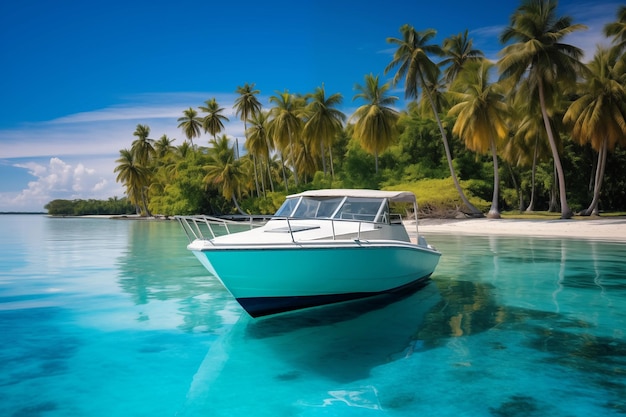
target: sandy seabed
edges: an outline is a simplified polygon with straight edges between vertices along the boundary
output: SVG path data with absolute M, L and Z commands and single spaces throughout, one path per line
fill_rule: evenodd
M 546 220 L 481 219 L 420 219 L 419 224 L 419 232 L 424 235 L 435 234 L 500 235 L 507 236 L 528 236 L 541 237 L 576 238 L 620 242 L 626 242 L 626 217 L 618 217 L 616 218 L 590 219 Z M 405 225 L 410 232 L 414 223 Z

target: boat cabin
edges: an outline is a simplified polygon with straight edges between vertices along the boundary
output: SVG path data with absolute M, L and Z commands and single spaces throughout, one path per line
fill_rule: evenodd
M 366 190 L 314 190 L 288 196 L 286 200 L 276 213 L 275 217 L 318 219 L 351 220 L 388 224 L 393 223 L 401 223 L 401 218 L 399 214 L 390 214 L 390 202 L 415 202 L 415 197 L 409 193 L 390 192 Z

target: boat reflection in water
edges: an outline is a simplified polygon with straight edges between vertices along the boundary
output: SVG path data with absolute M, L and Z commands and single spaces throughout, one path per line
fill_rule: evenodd
M 371 371 L 378 366 L 407 357 L 424 346 L 418 338 L 425 317 L 442 299 L 435 283 L 427 282 L 422 288 L 401 294 L 388 294 L 255 320 L 244 314 L 229 331 L 213 343 L 193 379 L 183 415 L 191 415 L 195 412 L 234 412 L 238 415 L 248 409 L 252 416 L 261 403 L 265 409 L 306 401 L 306 393 L 321 390 L 329 393 L 332 401 L 349 402 L 352 407 L 379 408 L 374 387 L 362 386 L 359 381 L 367 379 Z M 299 392 L 303 394 L 297 398 L 286 398 Z M 242 393 L 243 386 L 252 388 Z M 242 377 L 247 381 L 241 385 Z M 265 389 L 271 385 L 271 392 Z

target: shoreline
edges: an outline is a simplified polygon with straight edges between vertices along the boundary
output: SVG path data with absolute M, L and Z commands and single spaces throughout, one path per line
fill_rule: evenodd
M 516 219 L 489 219 L 485 218 L 477 219 L 420 219 L 418 227 L 419 233 L 424 235 L 433 234 L 456 234 L 486 236 L 517 236 L 551 238 L 570 238 L 596 240 L 615 242 L 626 242 L 626 217 L 615 217 L 617 218 L 591 219 L 524 220 Z M 410 233 L 414 227 L 415 223 L 413 221 L 405 223 Z
M 426 237 L 430 234 L 436 234 L 488 236 L 512 236 L 550 238 L 571 238 L 626 243 L 626 216 L 606 218 L 556 219 L 547 220 L 541 219 L 492 219 L 484 218 L 472 219 L 424 218 L 419 220 L 418 231 Z M 57 218 L 93 218 L 119 220 L 165 221 L 175 218 L 159 216 L 147 218 L 134 215 L 87 215 L 83 216 L 66 216 Z M 410 236 L 415 236 L 415 220 L 407 220 L 403 222 Z

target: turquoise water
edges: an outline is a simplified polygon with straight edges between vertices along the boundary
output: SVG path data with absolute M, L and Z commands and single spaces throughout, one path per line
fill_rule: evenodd
M 431 235 L 428 240 L 444 254 L 429 286 L 401 299 L 384 297 L 259 320 L 251 319 L 185 248 L 187 241 L 177 223 L 96 219 L 53 219 L 42 216 L 0 215 L 0 416 L 374 416 L 626 416 L 626 281 L 625 244 L 579 240 Z

